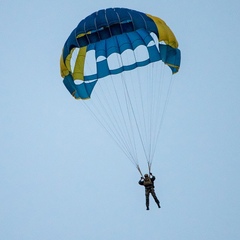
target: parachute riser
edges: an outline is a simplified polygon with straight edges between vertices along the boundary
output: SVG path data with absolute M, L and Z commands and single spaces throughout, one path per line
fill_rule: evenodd
M 137 163 L 136 167 L 139 172 L 141 176 L 142 178 L 143 176 L 143 175 L 139 165 Z M 151 164 L 152 163 L 148 162 L 148 170 L 150 176 L 151 170 Z

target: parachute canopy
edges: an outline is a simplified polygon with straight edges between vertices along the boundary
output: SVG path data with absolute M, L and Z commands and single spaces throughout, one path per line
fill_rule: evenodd
M 73 31 L 68 38 L 64 46 L 60 62 L 61 74 L 64 79 L 64 84 L 71 94 L 76 98 L 86 99 L 89 98 L 98 79 L 114 74 L 118 74 L 124 71 L 128 71 L 157 61 L 162 61 L 170 67 L 174 74 L 178 71 L 180 64 L 180 52 L 178 48 L 178 43 L 173 33 L 163 20 L 157 17 L 134 10 L 123 8 L 108 8 L 96 12 L 83 19 Z M 85 67 L 88 61 L 95 63 L 90 72 Z M 125 53 L 130 50 L 134 52 L 131 58 L 124 58 Z M 77 56 L 74 60 L 74 64 L 71 64 L 73 51 L 78 50 Z M 137 51 L 145 46 L 145 52 L 137 55 Z M 81 84 L 75 84 L 73 80 L 82 80 Z M 158 38 L 158 43 L 154 40 L 154 36 Z
M 75 99 L 91 99 L 87 101 L 81 101 L 112 137 L 118 145 L 140 172 L 139 159 L 146 159 L 150 170 L 158 139 L 172 84 L 172 74 L 177 73 L 180 66 L 180 52 L 177 41 L 173 33 L 163 20 L 157 17 L 134 10 L 123 8 L 108 8 L 96 12 L 84 18 L 72 32 L 64 44 L 60 62 L 61 73 L 65 86 Z

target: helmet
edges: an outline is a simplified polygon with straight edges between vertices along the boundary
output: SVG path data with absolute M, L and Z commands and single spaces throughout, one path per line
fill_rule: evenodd
M 144 177 L 148 177 L 148 174 L 145 174 Z

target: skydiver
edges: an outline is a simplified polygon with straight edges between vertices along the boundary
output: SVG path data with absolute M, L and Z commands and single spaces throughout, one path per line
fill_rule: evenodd
M 143 185 L 145 188 L 146 204 L 146 210 L 149 210 L 149 196 L 151 192 L 153 198 L 154 198 L 155 201 L 158 206 L 158 208 L 161 208 L 160 203 L 160 202 L 157 197 L 155 193 L 154 186 L 155 176 L 152 175 L 152 173 L 150 173 L 150 176 L 147 174 L 144 175 L 144 179 L 142 176 L 138 183 L 141 185 Z

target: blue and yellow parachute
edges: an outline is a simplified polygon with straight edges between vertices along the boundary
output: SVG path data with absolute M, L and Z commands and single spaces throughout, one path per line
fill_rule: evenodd
M 64 83 L 67 88 L 74 97 L 84 99 L 89 98 L 97 80 L 111 74 L 116 74 L 142 66 L 144 66 L 152 62 L 161 60 L 171 68 L 174 74 L 178 71 L 180 64 L 180 52 L 178 48 L 178 43 L 173 33 L 162 19 L 137 11 L 124 8 L 110 8 L 108 9 L 100 10 L 90 15 L 81 21 L 77 27 L 71 33 L 64 46 L 61 58 L 61 74 L 64 79 Z M 146 46 L 148 53 L 148 58 L 136 61 L 128 65 L 120 64 L 116 69 L 110 69 L 107 59 L 111 54 L 116 53 L 121 54 L 128 49 L 135 50 L 140 45 Z M 94 72 L 88 75 L 84 71 L 85 60 L 87 52 L 95 50 L 95 60 L 96 67 Z M 77 57 L 74 69 L 71 68 L 70 61 L 73 52 L 76 47 L 80 49 Z M 149 33 L 155 33 L 158 38 L 159 42 L 164 42 L 165 44 L 159 43 L 159 47 L 150 43 L 154 40 Z M 83 84 L 75 85 L 73 81 L 77 79 L 84 80 Z
M 121 143 L 130 135 L 139 135 L 139 145 L 145 145 L 145 137 L 151 151 L 155 148 L 150 143 L 152 138 L 156 141 L 157 136 L 144 137 L 141 132 L 155 131 L 159 134 L 159 130 L 151 126 L 157 123 L 159 129 L 161 124 L 154 122 L 145 123 L 141 124 L 142 118 L 143 106 L 138 117 L 135 111 L 136 106 L 130 98 L 140 89 L 139 97 L 141 100 L 134 100 L 139 102 L 144 98 L 152 98 L 152 95 L 161 95 L 160 92 L 154 93 L 150 91 L 149 95 L 144 96 L 149 84 L 153 87 L 156 82 L 160 82 L 161 75 L 151 73 L 143 78 L 143 85 L 140 79 L 145 73 L 141 72 L 137 77 L 125 76 L 126 72 L 131 72 L 135 69 L 144 69 L 144 67 L 159 62 L 170 68 L 172 74 L 178 72 L 180 65 L 180 51 L 178 48 L 178 43 L 173 33 L 163 20 L 157 17 L 134 10 L 123 8 L 110 8 L 100 10 L 88 16 L 80 22 L 67 39 L 64 45 L 60 61 L 61 74 L 64 84 L 70 93 L 77 99 L 89 99 L 94 91 L 100 93 L 95 89 L 100 82 L 115 82 L 114 75 L 121 75 L 123 88 L 127 90 L 116 102 L 120 102 L 125 96 L 126 100 L 125 107 L 121 106 L 118 111 L 126 110 L 125 115 L 129 115 L 129 120 L 125 120 L 126 116 L 122 117 L 124 123 L 115 123 L 121 118 L 117 115 L 113 117 L 112 122 L 117 125 L 108 130 L 112 135 L 117 136 L 115 139 L 123 149 L 126 144 L 125 152 L 129 152 L 128 156 L 136 165 L 139 169 L 137 154 L 133 154 L 128 145 L 133 145 L 134 150 L 136 143 Z M 107 102 L 113 102 L 120 90 L 121 86 L 117 85 L 111 90 L 103 85 L 107 93 Z M 148 154 L 145 146 L 143 147 L 149 166 L 150 165 L 154 154 Z M 126 127 L 126 135 L 120 136 L 123 134 L 115 130 L 118 126 L 121 130 Z M 140 125 L 152 125 L 141 131 Z M 103 99 L 103 95 L 99 94 L 97 102 Z M 105 127 L 111 124 L 100 121 Z M 150 105 L 158 106 L 152 99 Z M 161 122 L 159 114 L 156 121 Z M 102 103 L 107 109 L 107 103 Z M 109 96 L 114 90 L 113 97 Z M 111 80 L 104 79 L 111 76 Z M 126 86 L 131 83 L 133 87 Z M 130 92 L 130 87 L 133 91 L 132 95 Z M 153 111 L 145 115 L 151 115 Z M 130 134 L 129 131 L 134 131 L 134 133 Z M 145 84 L 147 78 L 148 85 Z M 142 85 L 137 88 L 137 84 Z M 104 112 L 104 116 L 109 114 Z M 132 130 L 135 126 L 137 130 Z M 149 106 L 144 107 L 148 110 Z M 95 115 L 99 116 L 99 112 Z M 90 110 L 94 113 L 95 110 Z

